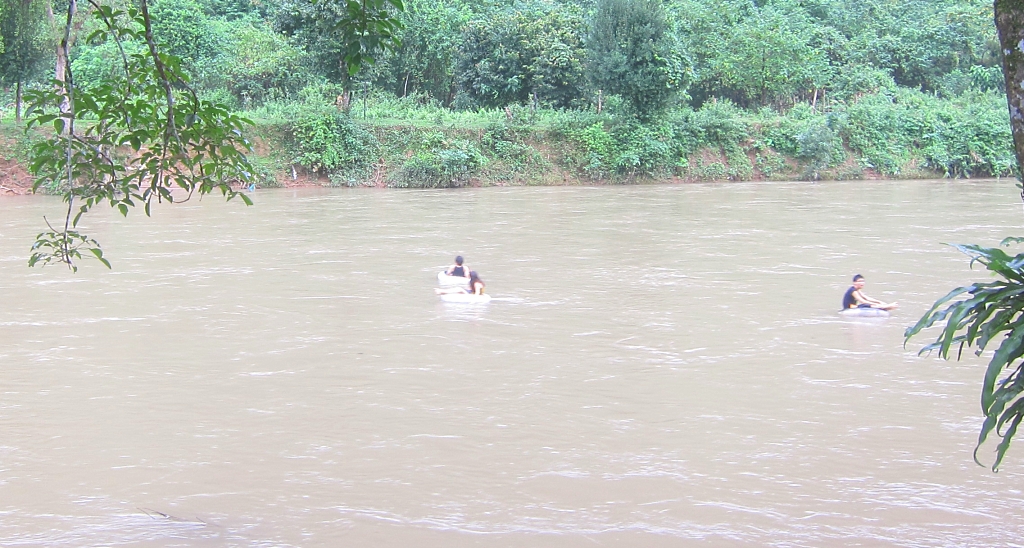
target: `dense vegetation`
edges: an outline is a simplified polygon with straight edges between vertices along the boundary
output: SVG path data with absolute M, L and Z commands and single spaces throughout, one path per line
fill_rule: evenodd
M 856 178 L 870 175 L 963 177 L 1010 174 L 1014 165 L 991 3 L 983 0 L 722 0 L 637 0 L 519 1 L 407 0 L 393 33 L 397 48 L 353 47 L 339 30 L 345 3 L 303 0 L 269 3 L 252 0 L 154 0 L 150 2 L 155 38 L 177 57 L 200 98 L 222 103 L 258 123 L 253 133 L 261 140 L 260 185 L 294 173 L 312 173 L 338 185 L 444 186 L 658 178 L 703 180 L 777 178 Z M 4 4 L 0 19 L 4 50 L 0 57 L 0 78 L 8 87 L 10 110 L 17 110 L 22 87 L 42 89 L 53 75 L 56 20 L 50 0 L 18 0 Z M 101 88 L 119 68 L 122 52 L 144 51 L 145 42 L 128 38 L 121 45 L 94 37 L 99 20 L 82 16 L 75 27 L 70 70 L 82 88 Z M 366 57 L 354 72 L 352 50 Z

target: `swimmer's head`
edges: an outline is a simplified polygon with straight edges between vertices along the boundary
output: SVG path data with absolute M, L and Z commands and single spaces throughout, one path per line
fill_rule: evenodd
M 460 255 L 461 256 L 457 256 L 456 255 L 455 262 L 457 265 L 462 265 L 464 260 L 462 256 Z

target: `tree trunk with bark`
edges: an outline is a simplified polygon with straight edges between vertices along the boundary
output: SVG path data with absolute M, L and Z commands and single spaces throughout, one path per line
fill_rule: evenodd
M 19 80 L 16 85 L 15 113 L 15 117 L 16 123 L 20 125 L 22 121 L 22 82 L 23 81 Z
M 995 22 L 1003 55 L 1003 64 L 1007 98 L 1015 154 L 1018 164 L 1018 175 L 1021 175 L 1021 167 L 1024 163 L 1024 0 L 995 0 L 994 5 Z

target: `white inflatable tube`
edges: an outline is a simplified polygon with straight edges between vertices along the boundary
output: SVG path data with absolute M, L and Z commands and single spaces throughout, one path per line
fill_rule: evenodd
M 890 317 L 890 312 L 886 310 L 874 308 L 851 308 L 838 311 L 840 315 L 846 317 Z
M 458 276 L 447 275 L 443 270 L 437 276 L 439 285 L 442 287 L 455 287 L 459 286 L 468 287 L 469 278 Z
M 445 302 L 452 303 L 477 304 L 482 304 L 490 302 L 491 296 L 486 294 L 480 295 L 465 293 L 449 293 L 440 295 L 441 300 Z

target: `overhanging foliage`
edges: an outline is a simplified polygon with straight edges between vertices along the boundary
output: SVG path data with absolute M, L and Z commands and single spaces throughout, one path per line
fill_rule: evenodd
M 125 215 L 136 205 L 142 205 L 148 216 L 154 203 L 181 201 L 218 190 L 230 200 L 237 196 L 250 205 L 250 198 L 232 189 L 232 183 L 249 181 L 253 171 L 245 154 L 250 148 L 241 131 L 250 122 L 230 112 L 223 106 L 199 99 L 181 68 L 180 58 L 158 52 L 147 7 L 145 0 L 141 1 L 141 9 L 116 10 L 108 6 L 93 4 L 94 14 L 103 24 L 88 40 L 117 43 L 122 71 L 117 77 L 87 89 L 77 86 L 69 62 L 65 80 L 53 80 L 53 86 L 28 93 L 28 127 L 50 126 L 51 134 L 34 145 L 30 170 L 38 176 L 34 187 L 46 186 L 59 192 L 68 205 L 63 225 L 38 234 L 28 265 L 60 262 L 77 271 L 76 260 L 84 249 L 110 267 L 96 241 L 74 230 L 82 218 L 94 206 L 105 201 Z M 66 55 L 77 3 L 70 2 L 62 47 Z M 127 39 L 147 44 L 146 50 L 128 53 L 119 45 Z
M 924 347 L 920 354 L 936 351 L 941 358 L 948 359 L 954 348 L 959 360 L 965 348 L 973 348 L 979 356 L 994 343 L 998 345 L 989 361 L 982 386 L 981 405 L 985 418 L 975 450 L 975 461 L 982 464 L 978 459 L 978 451 L 993 431 L 1001 440 L 996 449 L 996 457 L 991 469 L 997 471 L 1024 416 L 1024 358 L 1024 253 L 1011 256 L 999 248 L 988 248 L 975 245 L 953 245 L 971 258 L 970 264 L 980 263 L 1001 280 L 957 288 L 938 300 L 916 324 L 906 330 L 905 336 L 907 340 L 927 328 L 944 323 L 943 329 L 934 342 Z M 1006 238 L 1001 245 L 1023 242 L 1024 238 Z

